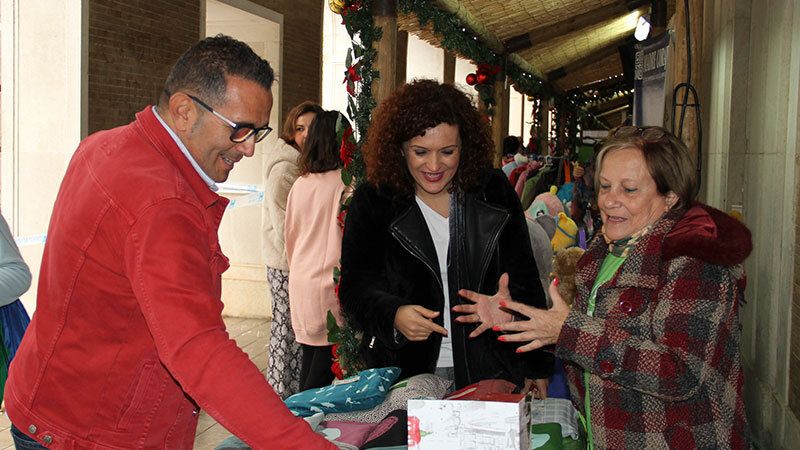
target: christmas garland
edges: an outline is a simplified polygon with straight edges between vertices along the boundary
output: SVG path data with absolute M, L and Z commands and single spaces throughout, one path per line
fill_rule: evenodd
M 363 157 L 360 149 L 366 136 L 372 111 L 376 105 L 372 90 L 372 81 L 380 75 L 373 67 L 376 55 L 373 43 L 381 39 L 382 30 L 375 26 L 371 10 L 371 0 L 329 0 L 329 7 L 333 12 L 342 16 L 343 23 L 351 39 L 352 47 L 348 49 L 345 63 L 346 67 L 343 83 L 348 94 L 347 114 L 356 128 L 356 133 L 350 127 L 337 127 L 337 142 L 341 142 L 340 155 L 343 164 L 342 173 L 342 181 L 351 193 L 364 180 L 365 172 Z M 359 351 L 361 337 L 349 323 L 338 324 L 332 312 L 328 311 L 326 321 L 329 342 L 333 343 L 332 354 L 334 360 L 331 369 L 336 378 L 341 379 L 353 375 L 366 368 Z M 342 203 L 338 218 L 339 224 L 343 230 L 346 213 L 352 197 L 348 194 Z M 335 267 L 333 273 L 337 299 L 341 280 L 341 268 Z

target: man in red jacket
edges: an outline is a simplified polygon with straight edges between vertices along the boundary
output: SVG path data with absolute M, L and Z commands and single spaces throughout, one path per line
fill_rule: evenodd
M 271 67 L 243 43 L 222 35 L 200 41 L 181 56 L 171 71 L 157 107 L 147 106 L 129 125 L 93 134 L 82 142 L 69 165 L 55 203 L 42 262 L 36 312 L 11 366 L 5 397 L 13 435 L 19 448 L 85 449 L 192 448 L 200 407 L 253 448 L 335 449 L 288 411 L 247 355 L 229 338 L 221 317 L 221 275 L 229 264 L 218 243 L 218 227 L 228 201 L 215 193 L 217 182 L 225 181 L 238 160 L 253 155 L 255 144 L 269 133 L 268 121 L 273 101 L 271 86 L 274 76 Z

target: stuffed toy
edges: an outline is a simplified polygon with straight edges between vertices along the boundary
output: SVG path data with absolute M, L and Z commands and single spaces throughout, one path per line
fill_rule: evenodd
M 551 241 L 554 251 L 558 251 L 577 245 L 578 233 L 577 235 L 578 229 L 574 221 L 571 219 L 562 211 L 558 215 L 555 235 L 554 236 Z
M 550 242 L 554 236 L 556 231 L 556 223 L 554 218 L 548 215 L 541 215 L 532 219 L 535 221 L 543 228 L 547 235 L 548 242 Z
M 581 166 L 579 162 L 574 163 L 573 178 L 578 179 L 583 177 L 585 173 L 585 169 Z
M 565 206 L 565 211 L 569 214 L 569 204 L 573 199 L 574 183 L 570 182 L 562 185 L 558 190 L 556 195 L 559 199 Z
M 548 216 L 541 216 L 535 220 L 526 216 L 526 222 L 528 230 L 528 234 L 533 252 L 540 281 L 545 293 L 547 293 L 547 289 L 549 282 L 549 276 L 551 269 L 553 254 L 551 239 L 547 232 L 540 223 L 539 219 L 549 220 L 554 225 L 554 221 Z
M 553 259 L 552 271 L 551 275 L 558 278 L 559 282 L 557 289 L 559 293 L 566 303 L 571 307 L 577 291 L 575 282 L 576 266 L 578 261 L 586 251 L 578 247 L 571 247 L 557 252 Z
M 551 186 L 550 191 L 538 195 L 531 204 L 526 213 L 528 216 L 534 219 L 541 215 L 547 215 L 551 217 L 556 218 L 560 212 L 564 212 L 564 205 L 559 199 L 556 194 L 558 191 L 556 186 Z

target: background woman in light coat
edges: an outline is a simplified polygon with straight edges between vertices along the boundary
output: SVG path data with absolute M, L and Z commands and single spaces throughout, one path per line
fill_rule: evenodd
M 280 136 L 263 156 L 264 198 L 262 217 L 262 249 L 267 268 L 267 278 L 272 296 L 272 321 L 270 330 L 269 357 L 267 379 L 279 396 L 283 399 L 299 391 L 300 349 L 291 327 L 288 294 L 288 264 L 286 256 L 283 230 L 286 211 L 286 204 L 290 189 L 298 176 L 298 158 L 307 136 L 308 130 L 317 114 L 323 111 L 319 105 L 311 102 L 303 102 L 290 111 L 284 123 Z

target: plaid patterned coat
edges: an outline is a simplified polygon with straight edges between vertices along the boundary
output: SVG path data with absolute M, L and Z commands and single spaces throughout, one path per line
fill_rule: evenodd
M 637 244 L 612 280 L 598 288 L 594 318 L 586 314 L 590 293 L 608 249 L 601 236 L 596 238 L 578 264 L 576 278 L 578 291 L 573 308 L 563 327 L 556 347 L 558 356 L 564 359 L 574 405 L 580 411 L 584 411 L 583 371 L 588 369 L 593 437 L 596 449 L 689 448 L 746 448 L 749 442 L 742 394 L 743 374 L 740 362 L 740 332 L 738 309 L 743 299 L 745 275 L 741 264 L 752 249 L 750 233 L 744 225 L 722 212 L 707 206 L 697 204 L 687 211 L 671 211 L 658 221 L 651 232 Z

